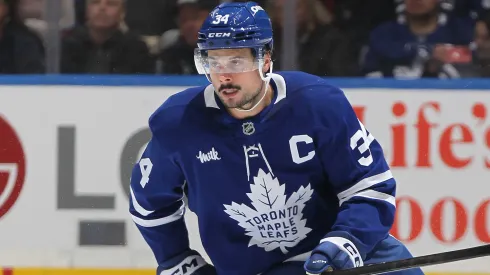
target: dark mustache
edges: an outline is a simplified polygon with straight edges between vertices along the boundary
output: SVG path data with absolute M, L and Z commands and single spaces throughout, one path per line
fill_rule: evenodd
M 218 92 L 219 91 L 220 92 L 225 89 L 233 89 L 240 90 L 241 88 L 240 86 L 231 84 L 222 84 L 219 88 Z

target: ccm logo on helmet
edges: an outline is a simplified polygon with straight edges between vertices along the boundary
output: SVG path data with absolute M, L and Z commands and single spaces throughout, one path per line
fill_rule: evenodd
M 214 38 L 229 37 L 231 36 L 231 33 L 227 32 L 229 33 L 218 32 L 216 33 L 209 33 L 208 36 L 210 38 Z

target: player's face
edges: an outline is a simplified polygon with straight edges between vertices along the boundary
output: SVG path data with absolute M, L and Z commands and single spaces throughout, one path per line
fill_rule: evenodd
M 210 63 L 214 62 L 219 64 L 214 66 L 229 66 L 229 70 L 222 71 L 233 71 L 232 66 L 240 66 L 245 69 L 236 69 L 237 72 L 218 72 L 211 70 L 210 75 L 212 83 L 218 96 L 224 105 L 228 108 L 234 108 L 249 109 L 255 105 L 261 98 L 264 83 L 259 74 L 257 69 L 254 69 L 254 58 L 250 49 L 222 49 L 218 50 L 212 50 L 208 51 L 208 56 Z

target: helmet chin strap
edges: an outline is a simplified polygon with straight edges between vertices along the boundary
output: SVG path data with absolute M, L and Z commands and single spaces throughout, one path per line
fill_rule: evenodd
M 267 73 L 266 77 L 261 69 L 260 71 L 259 69 L 259 73 L 262 80 L 262 84 L 260 89 L 262 90 L 264 83 L 265 85 L 265 89 L 264 93 L 260 99 L 255 105 L 248 109 L 238 108 L 233 108 L 236 110 L 242 112 L 249 112 L 253 110 L 263 101 L 269 90 L 269 85 L 271 77 L 270 73 Z M 270 67 L 270 72 L 272 72 L 272 69 L 273 63 L 271 60 Z M 259 66 L 262 67 L 262 64 Z M 261 64 L 263 62 L 262 60 Z

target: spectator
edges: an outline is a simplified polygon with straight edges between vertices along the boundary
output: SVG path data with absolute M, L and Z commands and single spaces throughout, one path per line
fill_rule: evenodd
M 139 35 L 148 36 L 161 36 L 164 32 L 177 27 L 175 20 L 176 6 L 176 0 L 126 0 L 128 11 L 125 21 L 129 28 Z
M 338 28 L 344 33 L 349 33 L 357 36 L 357 41 L 364 43 L 368 38 L 370 31 L 380 24 L 395 19 L 395 4 L 394 0 L 368 0 L 322 0 L 322 1 L 334 15 L 333 25 Z
M 404 0 L 405 20 L 395 21 L 382 24 L 373 31 L 370 36 L 369 51 L 366 56 L 363 71 L 367 76 L 376 77 L 408 77 L 412 78 L 425 77 L 459 77 L 459 73 L 451 64 L 454 50 L 461 50 L 465 51 L 472 41 L 473 24 L 470 18 L 461 18 L 453 17 L 441 12 L 439 0 Z
M 146 44 L 135 35 L 130 32 L 122 32 L 121 25 L 124 19 L 125 9 L 123 0 L 87 0 L 86 13 L 86 22 L 84 26 L 76 27 L 66 34 L 62 42 L 61 71 L 63 73 L 126 74 L 145 73 L 153 73 L 155 66 Z
M 475 70 L 479 72 L 475 76 L 484 77 L 490 77 L 490 23 L 490 15 L 487 16 L 477 23 L 475 30 L 475 42 L 474 60 Z
M 176 0 L 126 0 L 128 11 L 125 22 L 129 29 L 130 29 L 141 37 L 148 46 L 152 55 L 158 55 L 160 48 L 160 43 L 162 39 L 162 34 L 170 30 L 177 28 L 176 17 L 177 9 L 176 4 Z
M 394 20 L 396 18 L 395 9 L 395 0 L 322 0 L 322 2 L 332 13 L 334 18 L 332 25 L 339 30 L 344 38 L 349 40 L 353 48 L 360 52 L 359 55 L 359 63 L 366 53 L 370 32 L 380 24 L 386 22 Z
M 13 0 L 0 0 L 0 73 L 5 74 L 39 74 L 45 72 L 44 58 L 45 59 L 43 42 L 38 36 L 26 27 L 19 18 L 17 13 L 18 3 Z
M 483 10 L 483 2 L 487 1 L 489 0 L 439 0 L 440 8 L 441 6 L 441 11 L 445 12 L 453 16 L 456 16 L 462 18 L 476 18 Z M 398 14 L 400 20 L 404 20 L 404 0 L 395 0 L 396 4 L 396 10 Z
M 43 38 L 45 38 L 48 31 L 48 24 L 46 16 L 46 9 L 48 8 L 46 0 L 18 0 L 19 4 L 18 13 L 20 18 L 30 29 L 34 31 Z M 63 29 L 72 27 L 75 23 L 75 7 L 74 0 L 63 0 L 54 4 L 60 5 L 61 17 L 59 20 L 59 28 Z
M 194 64 L 194 50 L 197 46 L 197 38 L 200 27 L 210 12 L 214 7 L 216 3 L 216 0 L 178 0 L 178 23 L 179 29 L 174 42 L 169 42 L 170 39 L 164 39 L 165 43 L 171 44 L 163 47 L 160 57 L 162 64 L 162 73 L 169 74 L 198 74 Z M 169 36 L 167 32 L 164 36 Z
M 296 12 L 297 32 L 297 55 L 298 69 L 313 74 L 320 76 L 351 76 L 359 74 L 358 64 L 359 48 L 356 48 L 356 44 L 347 37 L 343 36 L 341 32 L 329 24 L 331 17 L 323 4 L 316 0 L 303 0 L 297 2 Z M 277 70 L 284 70 L 281 64 L 283 28 L 283 11 L 286 0 L 268 0 L 266 7 L 274 26 L 274 68 Z

